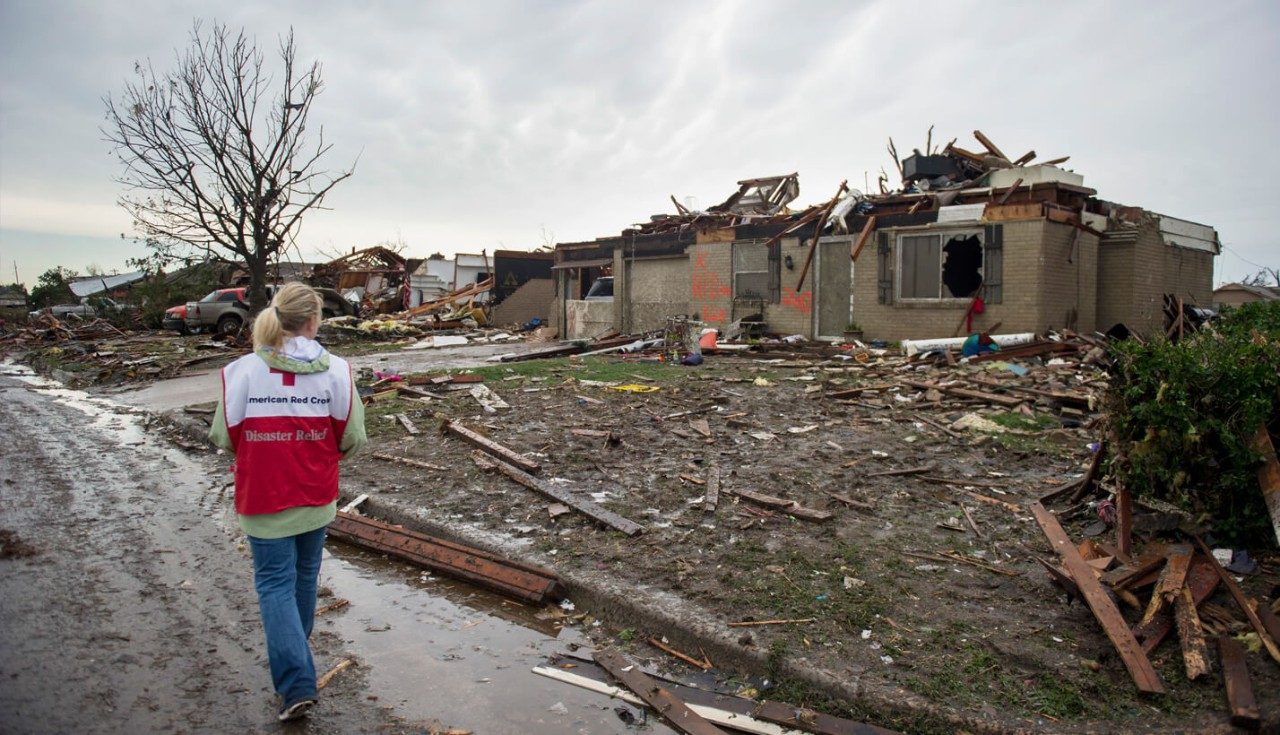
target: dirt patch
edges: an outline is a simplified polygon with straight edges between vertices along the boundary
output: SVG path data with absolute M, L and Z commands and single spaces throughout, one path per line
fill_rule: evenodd
M 1185 682 L 1176 642 L 1165 643 L 1152 658 L 1170 690 L 1166 696 L 1141 698 L 1085 606 L 1065 604 L 1030 555 L 1054 556 L 1024 505 L 1082 473 L 1094 436 L 1048 410 L 1047 398 L 999 409 L 903 386 L 899 367 L 788 359 L 770 363 L 720 356 L 698 368 L 591 358 L 582 361 L 546 360 L 476 370 L 511 408 L 487 414 L 465 386 L 429 402 L 378 401 L 369 406 L 368 425 L 375 450 L 448 468 L 435 472 L 359 455 L 344 472 L 351 486 L 445 524 L 522 543 L 534 559 L 551 567 L 691 600 L 718 624 L 782 619 L 809 622 L 745 627 L 739 643 L 774 661 L 797 661 L 882 692 L 995 727 L 1052 730 L 1087 728 L 1164 731 L 1223 723 L 1219 681 Z M 441 412 L 542 463 L 545 477 L 647 527 L 635 539 L 597 526 L 575 512 L 551 517 L 549 500 L 503 478 L 481 472 L 469 459 L 470 446 L 430 431 L 411 437 L 393 415 L 402 413 L 419 428 L 430 429 Z M 822 702 L 813 691 L 784 675 L 765 695 L 921 731 L 937 726 L 865 712 L 852 703 Z M 834 515 L 828 521 L 806 521 L 735 495 L 738 490 L 766 494 Z M 1094 391 L 1104 383 L 1099 374 L 1035 364 L 1072 390 Z M 1280 688 L 1273 666 L 1251 667 L 1263 712 L 1274 711 Z M 912 380 L 935 380 L 958 371 L 1005 379 L 998 364 L 985 368 L 907 367 Z M 948 428 L 973 413 L 1000 428 L 987 433 Z M 721 480 L 716 510 L 704 511 L 706 484 L 714 466 Z M 1266 591 L 1277 581 L 1270 559 L 1247 584 Z M 1098 517 L 1079 511 L 1067 529 L 1078 540 Z M 867 392 L 843 403 L 823 396 L 858 387 Z M 639 639 L 665 631 L 631 631 Z

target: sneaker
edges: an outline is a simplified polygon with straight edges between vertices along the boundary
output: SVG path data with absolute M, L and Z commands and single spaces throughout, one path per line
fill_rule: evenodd
M 317 700 L 313 698 L 303 698 L 286 704 L 281 708 L 278 714 L 278 720 L 282 722 L 294 720 L 306 716 L 310 709 L 317 704 Z

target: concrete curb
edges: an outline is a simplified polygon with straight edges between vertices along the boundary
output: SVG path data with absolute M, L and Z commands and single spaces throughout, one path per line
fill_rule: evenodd
M 380 498 L 372 495 L 360 508 L 371 517 L 451 541 L 470 545 L 525 563 L 557 571 L 567 597 L 572 599 L 580 611 L 586 611 L 616 627 L 632 627 L 657 635 L 665 635 L 675 647 L 693 651 L 703 648 L 720 669 L 762 676 L 770 667 L 769 653 L 757 647 L 741 645 L 710 613 L 687 600 L 660 590 L 617 586 L 592 575 L 556 569 L 553 558 L 545 558 L 504 536 L 455 524 L 446 525 L 392 499 Z M 961 730 L 992 735 L 1029 735 L 1033 733 L 1113 733 L 1113 728 L 1011 726 L 950 712 L 904 689 L 864 683 L 856 673 L 850 676 L 815 667 L 803 656 L 785 655 L 774 661 L 774 670 L 831 698 L 844 700 L 865 711 L 885 713 L 900 720 L 917 723 L 927 732 L 952 732 Z M 341 502 L 347 502 L 355 496 L 344 492 Z

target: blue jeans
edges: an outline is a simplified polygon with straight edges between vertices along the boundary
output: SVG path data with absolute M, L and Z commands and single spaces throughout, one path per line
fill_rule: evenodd
M 317 585 L 326 531 L 325 527 L 307 533 L 275 539 L 248 537 L 253 556 L 255 584 L 266 638 L 270 670 L 275 690 L 289 703 L 306 698 L 314 698 L 317 693 L 315 668 L 308 642 L 312 630 L 316 603 Z

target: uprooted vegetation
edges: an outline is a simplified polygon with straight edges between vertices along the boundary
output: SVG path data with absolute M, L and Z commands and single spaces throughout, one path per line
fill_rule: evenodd
M 1147 343 L 1131 340 L 1115 345 L 1116 377 L 1107 399 L 1115 452 L 1110 471 L 1139 498 L 1147 496 L 1165 500 L 1192 514 L 1195 520 L 1211 525 L 1221 538 L 1250 547 L 1275 545 L 1275 538 L 1255 473 L 1261 457 L 1249 444 L 1262 425 L 1276 427 L 1280 414 L 1280 302 L 1250 304 L 1228 312 L 1217 322 L 1178 341 L 1159 338 Z

